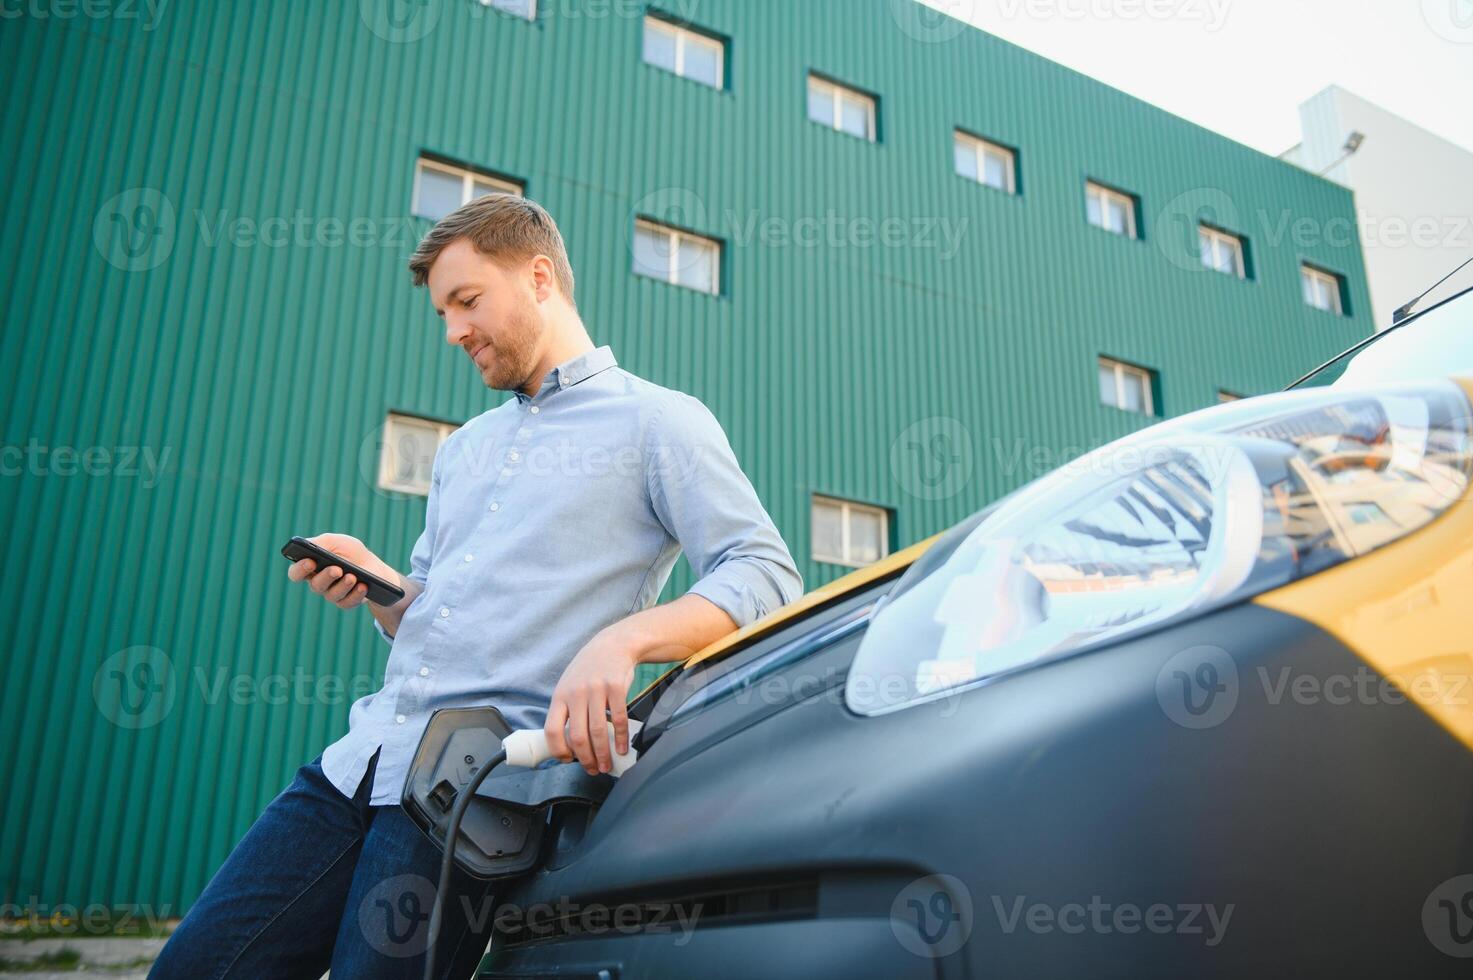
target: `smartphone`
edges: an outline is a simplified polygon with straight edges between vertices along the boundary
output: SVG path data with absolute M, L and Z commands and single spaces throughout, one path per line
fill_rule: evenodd
M 303 559 L 313 559 L 317 564 L 317 572 L 329 566 L 337 566 L 347 574 L 351 574 L 361 583 L 367 586 L 367 600 L 381 606 L 391 606 L 404 598 L 405 593 L 401 588 L 300 536 L 293 536 L 281 550 L 282 555 L 293 562 Z

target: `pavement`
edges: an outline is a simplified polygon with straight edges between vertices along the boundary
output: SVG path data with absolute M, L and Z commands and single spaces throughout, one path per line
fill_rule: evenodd
M 138 938 L 85 937 L 79 938 L 0 939 L 0 976 L 13 971 L 29 980 L 76 980 L 80 978 L 106 978 L 110 980 L 145 980 L 149 967 L 166 942 L 166 937 Z M 45 969 L 54 964 L 55 970 Z

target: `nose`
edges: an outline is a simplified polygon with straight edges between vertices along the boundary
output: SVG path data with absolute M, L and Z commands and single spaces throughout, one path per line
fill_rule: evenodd
M 472 333 L 468 321 L 460 316 L 447 313 L 445 317 L 446 342 L 453 346 L 462 346 L 464 342 Z

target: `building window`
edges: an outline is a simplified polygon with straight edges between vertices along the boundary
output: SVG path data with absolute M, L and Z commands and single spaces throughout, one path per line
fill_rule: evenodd
M 860 567 L 877 561 L 889 554 L 889 513 L 886 509 L 843 499 L 814 495 L 812 502 L 812 558 L 817 561 Z
M 478 0 L 481 4 L 527 20 L 535 20 L 536 14 L 536 0 Z
M 1223 404 L 1241 400 L 1246 396 L 1224 389 L 1219 389 L 1217 393 L 1217 402 Z
M 1246 271 L 1243 239 L 1207 225 L 1199 225 L 1199 248 L 1202 265 L 1206 268 L 1242 279 L 1246 277 Z
M 719 294 L 720 288 L 721 242 L 643 219 L 638 219 L 634 228 L 633 271 L 638 274 L 711 294 Z
M 1138 237 L 1136 214 L 1136 197 L 1093 182 L 1086 182 L 1087 217 L 1090 224 L 1115 234 L 1134 239 Z
M 492 194 L 501 193 L 521 196 L 523 188 L 515 182 L 422 157 L 417 161 L 412 207 L 412 214 L 437 222 L 457 208 L 473 199 Z
M 1015 151 L 956 129 L 954 133 L 954 156 L 956 173 L 982 184 L 1010 194 L 1016 193 L 1016 155 Z
M 383 489 L 423 496 L 429 495 L 433 460 L 439 447 L 457 427 L 453 424 L 415 416 L 390 412 L 386 418 L 383 429 L 378 472 L 378 486 Z
M 1305 264 L 1301 266 L 1302 285 L 1304 301 L 1311 307 L 1338 315 L 1343 313 L 1342 291 L 1343 282 L 1340 276 Z
M 1098 367 L 1100 399 L 1105 405 L 1149 416 L 1156 415 L 1154 400 L 1154 371 L 1106 358 L 1101 356 Z
M 808 118 L 819 124 L 872 142 L 876 141 L 876 102 L 873 97 L 811 74 L 808 79 Z
M 644 23 L 643 58 L 645 62 L 691 80 L 719 89 L 724 88 L 725 46 L 720 40 L 653 16 L 646 16 Z

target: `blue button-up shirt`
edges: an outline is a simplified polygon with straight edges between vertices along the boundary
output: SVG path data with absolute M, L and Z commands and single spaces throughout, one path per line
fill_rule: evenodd
M 424 588 L 404 614 L 392 644 L 382 688 L 352 705 L 348 733 L 323 753 L 323 771 L 339 790 L 351 797 L 375 751 L 381 750 L 370 801 L 374 805 L 399 802 L 409 762 L 432 712 L 442 707 L 495 705 L 514 729 L 542 726 L 557 682 L 572 658 L 599 630 L 655 603 L 682 549 L 698 580 L 690 592 L 710 600 L 742 627 L 801 595 L 801 582 L 792 558 L 711 412 L 693 397 L 647 382 L 619 368 L 609 347 L 599 347 L 550 370 L 533 398 L 522 393 L 465 424 L 447 439 L 434 458 L 424 531 L 413 548 L 409 576 Z

